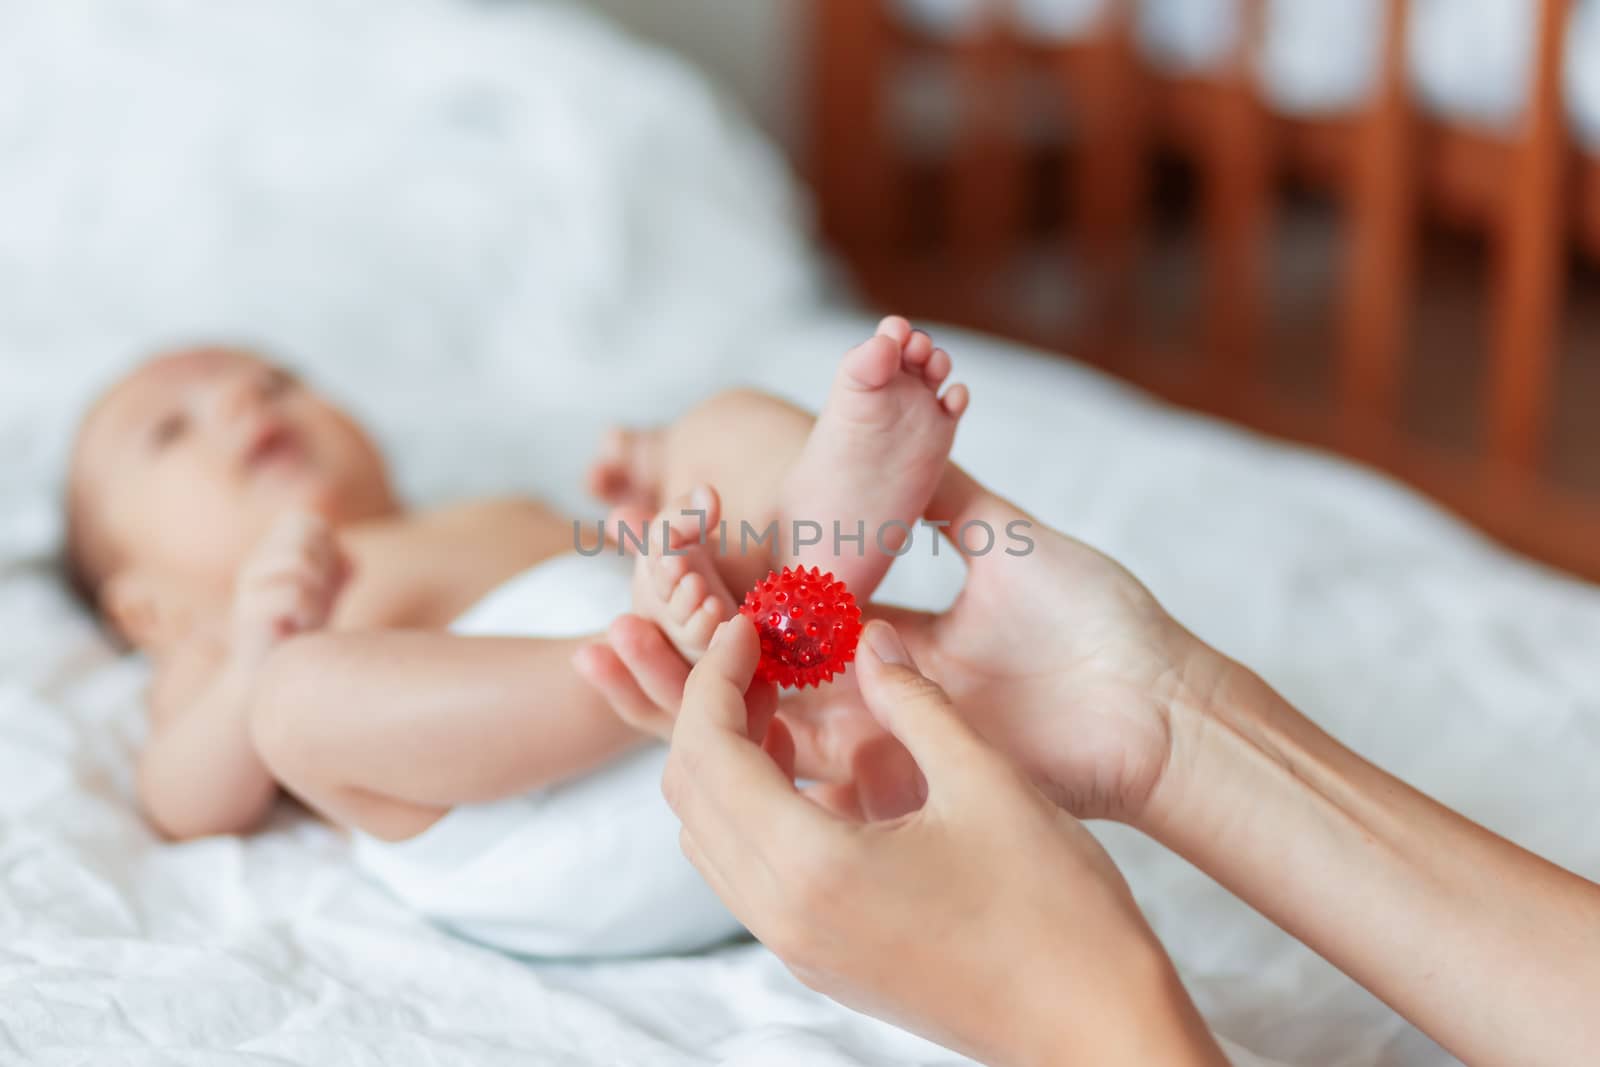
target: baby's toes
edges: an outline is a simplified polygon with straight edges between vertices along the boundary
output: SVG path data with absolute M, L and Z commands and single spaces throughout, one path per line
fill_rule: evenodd
M 932 351 L 923 370 L 923 378 L 930 388 L 937 390 L 949 376 L 953 366 L 951 358 L 947 352 L 941 348 Z
M 702 575 L 691 571 L 678 582 L 669 601 L 668 612 L 671 619 L 680 625 L 685 624 L 710 594 L 708 584 Z
M 899 346 L 903 347 L 908 341 L 913 331 L 910 321 L 899 315 L 890 315 L 881 320 L 875 332 L 879 335 L 891 338 Z
M 677 587 L 684 578 L 688 570 L 687 561 L 683 555 L 671 555 L 661 552 L 652 558 L 652 591 L 661 604 L 670 605 Z
M 858 390 L 877 390 L 887 385 L 899 371 L 902 357 L 902 346 L 895 340 L 883 334 L 878 334 L 849 351 L 844 357 L 840 369 L 843 379 Z
M 924 368 L 935 350 L 931 336 L 921 329 L 913 331 L 903 350 L 903 359 L 906 366 L 918 370 Z
M 682 627 L 686 643 L 702 648 L 707 647 L 718 626 L 732 615 L 732 608 L 719 595 L 707 595 L 700 603 Z
M 941 406 L 947 415 L 953 418 L 959 418 L 964 412 L 969 404 L 970 396 L 967 386 L 959 383 L 950 387 L 940 399 Z

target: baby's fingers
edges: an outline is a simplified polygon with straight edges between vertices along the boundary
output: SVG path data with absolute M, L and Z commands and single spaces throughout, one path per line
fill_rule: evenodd
M 241 618 L 250 628 L 250 632 L 266 631 L 274 638 L 281 639 L 316 628 L 317 614 L 312 605 L 296 591 L 287 588 L 263 597 L 251 606 Z
M 252 586 L 250 596 L 257 606 L 256 610 L 275 618 L 288 620 L 297 629 L 313 628 L 321 624 L 331 603 L 333 587 L 326 575 L 312 568 L 300 566 L 261 576 Z
M 317 513 L 308 511 L 294 511 L 281 516 L 267 534 L 266 544 L 279 547 L 288 547 L 328 543 L 331 539 L 331 528 L 327 520 Z

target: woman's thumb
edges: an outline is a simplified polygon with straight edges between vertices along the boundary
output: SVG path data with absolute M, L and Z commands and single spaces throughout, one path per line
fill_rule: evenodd
M 892 625 L 876 619 L 863 630 L 857 659 L 860 692 L 876 720 L 900 741 L 911 754 L 927 779 L 930 797 L 967 775 L 994 755 L 975 731 L 964 721 L 941 686 L 921 673 Z

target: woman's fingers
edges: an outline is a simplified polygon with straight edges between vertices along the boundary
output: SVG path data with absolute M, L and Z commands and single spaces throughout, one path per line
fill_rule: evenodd
M 752 623 L 737 615 L 722 626 L 687 682 L 662 787 L 669 803 L 712 862 L 732 881 L 738 881 L 740 871 L 765 870 L 763 881 L 771 882 L 775 864 L 783 861 L 773 850 L 801 845 L 827 826 L 826 817 L 797 795 L 791 778 L 749 736 L 749 710 L 745 701 L 759 656 L 759 641 Z
M 747 715 L 747 734 L 755 743 L 764 745 L 778 710 L 779 700 L 776 685 L 754 679 L 746 691 L 745 696 Z M 793 779 L 794 744 L 792 736 L 785 731 L 790 763 L 788 776 Z
M 968 778 L 974 770 L 988 765 L 998 758 L 962 718 L 940 686 L 921 673 L 891 624 L 875 619 L 863 630 L 858 657 L 859 686 L 863 699 L 880 724 L 905 746 L 922 772 L 930 798 Z
M 645 695 L 665 714 L 673 715 L 680 704 L 689 672 L 689 666 L 654 622 L 637 615 L 627 614 L 618 617 L 608 630 L 608 641 Z
M 822 782 L 809 785 L 802 791 L 809 802 L 839 818 L 851 822 L 863 822 L 866 818 L 855 782 Z
M 859 806 L 862 816 L 870 822 L 896 818 L 919 809 L 927 799 L 928 789 L 925 778 L 905 746 L 891 735 L 884 735 L 865 743 L 855 753 L 853 767 Z
M 633 728 L 664 740 L 670 737 L 674 718 L 648 697 L 639 686 L 632 673 L 613 648 L 602 642 L 581 647 L 574 655 L 572 662 L 579 675 L 601 694 L 616 715 Z
M 793 737 L 786 723 L 779 718 L 771 718 L 761 745 L 787 779 L 793 782 L 795 777 L 796 751 Z
M 760 654 L 759 640 L 752 622 L 737 614 L 719 626 L 698 666 L 690 672 L 684 687 L 682 718 L 687 729 L 697 736 L 715 737 L 729 735 L 749 741 L 749 714 L 744 695 L 751 686 Z

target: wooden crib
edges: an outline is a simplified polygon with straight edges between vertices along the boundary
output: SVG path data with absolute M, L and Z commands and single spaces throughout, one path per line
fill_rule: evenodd
M 1013 335 L 1085 358 L 1173 400 L 1282 436 L 1339 451 L 1405 479 L 1502 541 L 1537 558 L 1600 580 L 1600 495 L 1560 486 L 1547 470 L 1570 256 L 1575 250 L 1600 263 L 1600 158 L 1577 147 L 1567 120 L 1561 73 L 1571 0 L 1539 0 L 1538 53 L 1529 103 L 1515 132 L 1502 136 L 1425 115 L 1413 98 L 1406 66 L 1407 0 L 1388 0 L 1379 86 L 1359 108 L 1334 118 L 1289 118 L 1270 109 L 1251 67 L 1265 2 L 1244 0 L 1244 31 L 1228 63 L 1202 75 L 1175 76 L 1151 68 L 1136 45 L 1130 4 L 1115 2 L 1094 33 L 1065 43 L 1040 43 L 1014 34 L 1002 0 L 991 0 L 978 29 L 945 40 L 907 31 L 882 0 L 814 0 L 811 161 L 825 232 L 854 268 L 874 302 Z M 1486 344 L 1480 447 L 1440 449 L 1405 429 L 1398 408 L 1411 351 L 1420 234 L 1437 224 L 1473 230 L 1487 243 L 1492 279 L 1481 300 Z M 1027 233 L 1023 179 L 1031 150 L 1012 122 L 1012 74 L 1023 66 L 1043 73 L 1072 104 L 1076 150 L 1056 198 L 1075 256 L 1087 267 L 1071 332 L 1044 336 L 1003 320 L 980 298 L 980 275 L 1016 252 Z M 1312 403 L 1269 386 L 1261 370 L 1268 318 L 1268 248 L 1287 181 L 1317 187 L 1338 206 L 1340 269 L 1329 296 L 1335 333 L 1334 375 Z M 1158 153 L 1181 156 L 1196 176 L 1201 292 L 1180 361 L 1144 359 L 1135 274 L 1150 232 L 1152 161 Z M 888 74 L 908 57 L 933 54 L 957 73 L 957 132 L 944 155 L 943 242 L 932 248 L 904 239 L 909 164 L 888 127 Z

